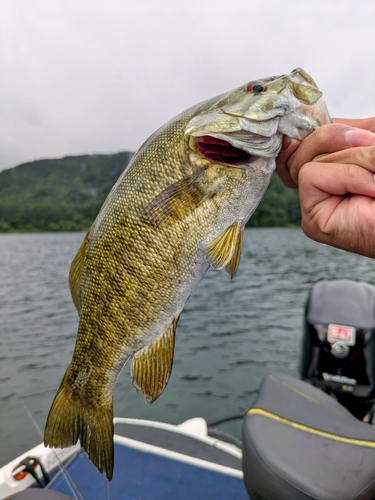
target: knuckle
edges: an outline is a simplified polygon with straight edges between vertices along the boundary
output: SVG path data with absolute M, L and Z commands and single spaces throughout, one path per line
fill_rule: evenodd
M 354 164 L 349 164 L 347 165 L 346 166 L 346 171 L 347 169 L 346 175 L 349 180 L 349 181 L 356 180 L 358 176 L 358 166 Z
M 330 123 L 331 124 L 325 124 L 318 128 L 315 132 L 315 133 L 319 139 L 319 140 L 324 141 L 329 140 L 332 135 L 332 134 L 340 132 L 346 128 L 343 125 Z
M 365 152 L 366 156 L 365 160 L 368 165 L 371 166 L 375 166 L 375 146 L 371 146 L 366 148 L 365 147 Z
M 335 124 L 325 124 L 323 125 L 317 129 L 317 133 L 320 135 L 325 136 L 326 134 L 332 130 L 332 128 L 338 126 Z
M 309 162 L 304 164 L 301 168 L 299 172 L 299 183 L 304 182 L 309 182 L 310 179 L 315 177 L 316 173 L 316 166 L 313 162 Z
M 317 240 L 317 233 L 318 231 L 314 219 L 306 216 L 302 218 L 301 228 L 304 234 L 309 238 L 313 240 Z

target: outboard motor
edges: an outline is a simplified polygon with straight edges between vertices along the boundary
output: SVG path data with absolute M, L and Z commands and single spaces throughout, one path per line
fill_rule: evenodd
M 301 377 L 305 380 L 332 395 L 355 416 L 361 420 L 372 411 L 375 393 L 375 287 L 367 283 L 341 279 L 339 280 L 323 280 L 316 283 L 312 286 L 306 306 L 302 347 Z
M 301 374 L 305 381 L 295 379 L 285 374 L 276 375 L 270 374 L 263 378 L 258 395 L 243 420 L 243 468 L 245 485 L 252 500 L 375 500 L 375 425 L 369 425 L 359 420 L 371 421 L 374 406 L 375 386 L 375 287 L 370 284 L 348 280 L 324 280 L 316 283 L 311 288 L 305 312 Z

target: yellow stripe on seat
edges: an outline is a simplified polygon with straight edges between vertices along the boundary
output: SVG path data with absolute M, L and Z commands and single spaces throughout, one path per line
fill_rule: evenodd
M 273 420 L 284 424 L 302 431 L 332 440 L 353 445 L 371 448 L 375 448 L 375 441 L 364 440 L 360 439 L 348 438 L 340 436 L 324 431 L 319 430 L 302 424 L 297 423 L 293 421 L 275 414 L 269 411 L 258 408 L 251 408 L 247 413 L 247 415 L 254 415 L 258 414 Z
M 274 375 L 271 374 L 266 377 L 275 381 L 302 397 L 310 401 L 316 405 L 321 406 L 330 411 L 339 415 L 342 415 L 343 413 L 322 402 L 318 401 L 314 398 L 310 396 L 283 380 Z

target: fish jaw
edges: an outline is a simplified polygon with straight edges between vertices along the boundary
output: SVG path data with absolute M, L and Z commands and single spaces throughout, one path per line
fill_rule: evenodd
M 291 74 L 272 77 L 257 81 L 257 85 L 248 84 L 218 100 L 210 109 L 192 118 L 185 128 L 185 136 L 191 151 L 206 159 L 230 166 L 245 168 L 258 157 L 276 157 L 281 148 L 283 135 L 302 140 L 323 124 L 330 123 L 331 119 L 320 91 L 310 76 L 298 67 Z M 249 88 L 265 88 L 262 92 L 248 92 Z
M 290 106 L 286 98 L 272 95 L 267 98 L 263 95 L 259 98 L 245 95 L 243 101 L 239 103 L 231 103 L 218 110 L 195 117 L 189 122 L 185 130 L 185 136 L 198 139 L 202 137 L 211 137 L 217 139 L 217 144 L 223 141 L 235 148 L 247 152 L 247 160 L 243 162 L 244 166 L 255 157 L 275 157 L 281 148 L 282 136 L 278 131 L 279 118 L 284 115 Z M 260 114 L 258 107 L 263 104 L 267 108 L 261 119 L 256 119 Z M 199 144 L 194 149 L 194 140 L 188 144 L 193 151 L 199 149 Z M 253 109 L 254 113 L 250 113 L 249 109 Z

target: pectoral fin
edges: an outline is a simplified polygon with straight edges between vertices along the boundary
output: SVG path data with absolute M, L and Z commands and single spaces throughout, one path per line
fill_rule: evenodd
M 143 219 L 156 228 L 163 223 L 172 223 L 177 220 L 181 220 L 191 214 L 198 206 L 202 202 L 204 195 L 196 186 L 193 177 L 189 177 L 182 179 L 171 185 L 154 198 L 145 210 L 143 214 Z
M 80 295 L 82 279 L 84 259 L 88 243 L 88 232 L 82 244 L 77 253 L 71 265 L 70 269 L 69 278 L 69 282 L 72 298 L 75 305 L 79 314 L 81 309 L 81 299 Z
M 196 210 L 199 205 L 206 199 L 210 198 L 221 192 L 225 189 L 227 180 L 228 168 L 215 165 L 201 167 L 190 176 L 180 180 L 169 186 L 152 200 L 152 202 L 147 206 L 142 215 L 143 219 L 156 228 L 163 223 L 171 224 L 178 220 L 183 220 Z
M 131 366 L 131 375 L 133 380 L 133 384 L 142 395 L 146 403 L 150 404 L 156 400 L 163 392 L 169 380 L 172 368 L 174 351 L 175 337 L 175 332 L 179 316 L 178 316 L 162 336 L 157 338 L 153 343 L 141 349 L 134 354 Z
M 226 267 L 231 276 L 234 276 L 237 269 L 241 253 L 242 241 L 241 223 L 236 222 L 230 226 L 219 236 L 211 243 L 207 245 L 207 259 L 211 266 L 215 270 L 220 270 Z

